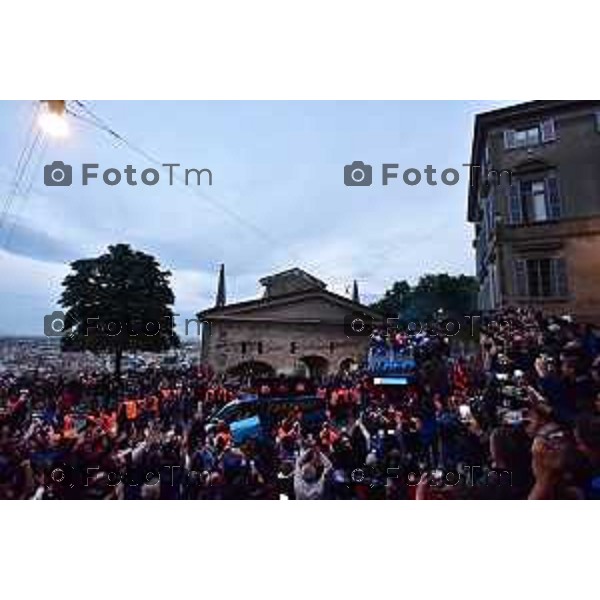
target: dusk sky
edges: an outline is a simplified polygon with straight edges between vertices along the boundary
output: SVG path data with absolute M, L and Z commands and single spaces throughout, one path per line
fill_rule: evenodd
M 397 279 L 413 281 L 426 272 L 473 273 L 472 232 L 466 221 L 468 174 L 462 163 L 468 163 L 474 114 L 505 105 L 502 101 L 428 102 L 90 102 L 86 104 L 109 125 L 136 146 L 165 163 L 181 163 L 180 174 L 186 168 L 209 168 L 213 175 L 212 186 L 169 185 L 168 169 L 160 169 L 159 184 L 128 186 L 124 174 L 119 186 L 104 185 L 101 174 L 106 168 L 134 166 L 138 182 L 142 170 L 155 165 L 94 126 L 69 118 L 70 135 L 62 140 L 46 138 L 43 153 L 33 153 L 21 191 L 7 204 L 18 158 L 27 138 L 35 102 L 0 102 L 0 293 L 4 310 L 0 316 L 0 335 L 43 335 L 43 315 L 55 309 L 69 261 L 102 253 L 109 244 L 124 242 L 156 256 L 163 267 L 171 270 L 179 319 L 192 318 L 197 311 L 213 305 L 219 264 L 226 263 L 228 302 L 249 299 L 260 293 L 259 278 L 297 265 L 325 281 L 333 292 L 344 294 L 357 278 L 363 302 L 372 302 Z M 73 166 L 73 184 L 68 187 L 45 187 L 43 177 L 44 165 L 58 159 Z M 344 165 L 359 160 L 374 166 L 372 187 L 345 187 L 343 177 Z M 413 167 L 422 170 L 430 163 L 437 171 L 437 187 L 422 182 L 413 188 L 402 183 L 401 171 Z M 86 186 L 81 185 L 81 163 L 99 163 L 99 177 Z M 381 186 L 381 163 L 399 163 L 399 178 Z M 461 173 L 458 185 L 441 184 L 440 172 L 453 167 Z

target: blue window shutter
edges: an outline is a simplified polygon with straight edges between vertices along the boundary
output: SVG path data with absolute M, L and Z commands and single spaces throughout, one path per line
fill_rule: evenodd
M 510 187 L 510 224 L 518 224 L 522 222 L 522 208 L 521 204 L 520 183 L 518 182 L 513 182 Z
M 546 180 L 546 196 L 547 214 L 550 219 L 559 219 L 562 215 L 562 206 L 560 197 L 558 191 L 558 184 L 555 176 L 549 176 Z
M 505 149 L 509 149 L 514 148 L 516 147 L 515 134 L 514 130 L 505 130 L 504 133 L 504 145 Z
M 568 294 L 568 285 L 566 267 L 566 262 L 564 258 L 555 258 L 551 260 L 551 269 L 552 287 L 553 295 L 559 297 L 566 297 Z
M 481 214 L 482 216 L 481 220 L 482 228 L 485 237 L 487 233 L 488 221 L 488 200 L 486 196 L 480 199 Z
M 555 140 L 556 138 L 555 124 L 554 119 L 550 118 L 542 121 L 540 125 L 542 143 L 550 142 Z
M 527 297 L 527 286 L 526 265 L 526 261 L 521 259 L 515 259 L 514 262 L 514 291 L 516 296 L 521 297 Z

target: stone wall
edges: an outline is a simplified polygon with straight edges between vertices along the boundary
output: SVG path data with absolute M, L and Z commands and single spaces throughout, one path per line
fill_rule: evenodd
M 359 363 L 364 360 L 368 346 L 368 337 L 346 337 L 342 325 L 329 325 L 313 323 L 300 324 L 289 323 L 217 320 L 210 322 L 209 331 L 203 337 L 203 362 L 211 365 L 217 372 L 222 373 L 244 362 L 257 361 L 268 364 L 278 373 L 290 374 L 302 369 L 302 359 L 308 356 L 317 356 L 327 361 L 327 373 L 332 374 L 337 372 L 342 362 L 349 359 Z

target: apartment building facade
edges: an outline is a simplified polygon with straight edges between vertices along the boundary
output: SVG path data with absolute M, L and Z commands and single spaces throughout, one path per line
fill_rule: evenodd
M 479 306 L 481 310 L 492 310 L 507 306 L 536 306 L 549 313 L 570 314 L 600 322 L 600 101 L 534 101 L 477 115 L 472 150 L 467 219 L 474 224 L 475 240 L 476 270 L 480 285 Z

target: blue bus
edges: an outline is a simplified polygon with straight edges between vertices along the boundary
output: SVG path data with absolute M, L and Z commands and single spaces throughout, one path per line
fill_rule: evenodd
M 387 346 L 375 346 L 370 348 L 368 359 L 368 372 L 372 376 L 374 385 L 387 385 L 398 386 L 410 385 L 416 381 L 416 376 L 417 366 L 414 357 L 412 347 L 392 348 Z
M 229 426 L 235 442 L 239 444 L 249 438 L 261 438 L 271 429 L 274 424 L 279 423 L 282 419 L 300 412 L 303 429 L 317 431 L 326 419 L 326 409 L 325 400 L 314 395 L 308 396 L 263 397 L 248 395 L 231 401 L 219 409 L 211 416 L 207 425 L 207 431 L 213 430 L 219 422 L 224 422 Z

